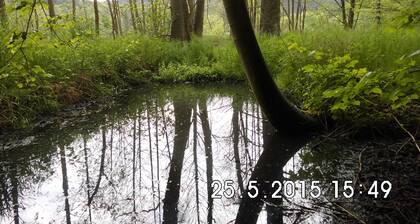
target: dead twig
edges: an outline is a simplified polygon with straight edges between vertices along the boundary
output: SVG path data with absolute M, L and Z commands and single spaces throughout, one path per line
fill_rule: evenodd
M 415 137 L 406 129 L 394 115 L 392 115 L 393 118 L 401 128 L 404 131 L 408 134 L 416 147 L 419 152 L 420 152 L 420 148 L 416 141 Z

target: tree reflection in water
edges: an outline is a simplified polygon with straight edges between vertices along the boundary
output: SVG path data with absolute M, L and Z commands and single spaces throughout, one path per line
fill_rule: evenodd
M 323 150 L 310 150 L 310 145 L 317 142 L 306 137 L 275 133 L 271 126 L 264 120 L 259 108 L 246 88 L 242 86 L 220 87 L 194 87 L 182 86 L 134 92 L 107 111 L 74 119 L 38 132 L 24 144 L 14 146 L 5 140 L 0 140 L 0 223 L 50 223 L 235 223 L 271 223 L 318 222 L 336 222 L 354 220 L 342 211 L 328 210 L 314 206 L 318 201 L 297 197 L 285 200 L 264 198 L 273 194 L 272 181 L 296 180 L 297 176 L 306 180 L 323 180 L 329 175 L 347 180 L 352 178 L 355 165 L 341 162 L 344 157 L 357 163 L 357 159 L 345 154 L 346 144 L 336 144 L 332 147 L 324 143 L 316 145 L 335 149 L 323 154 Z M 233 180 L 236 194 L 233 198 L 212 199 L 211 182 Z M 248 180 L 257 180 L 263 193 L 253 200 L 247 196 Z M 310 212 L 300 209 L 297 205 L 313 208 Z M 22 140 L 21 136 L 14 138 Z

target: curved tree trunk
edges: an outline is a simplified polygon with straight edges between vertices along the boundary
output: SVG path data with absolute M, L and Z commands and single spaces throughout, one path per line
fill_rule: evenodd
M 245 66 L 248 80 L 257 99 L 264 113 L 276 129 L 286 129 L 297 131 L 301 131 L 318 127 L 318 122 L 306 116 L 297 109 L 294 105 L 290 104 L 280 91 L 271 76 L 265 62 L 252 28 L 250 19 L 247 10 L 245 0 L 223 0 L 231 29 L 237 49 Z

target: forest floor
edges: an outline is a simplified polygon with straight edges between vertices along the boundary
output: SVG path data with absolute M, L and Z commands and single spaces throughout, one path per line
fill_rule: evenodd
M 77 37 L 66 43 L 55 39 L 40 39 L 33 36 L 26 41 L 21 55 L 12 45 L 0 47 L 0 127 L 4 129 L 32 127 L 39 119 L 40 115 L 55 113 L 61 109 L 89 102 L 100 101 L 119 94 L 130 88 L 141 88 L 152 83 L 201 82 L 241 82 L 245 80 L 244 71 L 232 41 L 228 38 L 210 37 L 195 39 L 189 43 L 183 43 L 145 36 L 132 35 L 115 39 L 105 38 L 92 40 L 87 38 Z M 420 33 L 416 30 L 393 30 L 347 31 L 335 29 L 306 32 L 305 34 L 290 33 L 277 37 L 260 37 L 259 41 L 268 65 L 281 90 L 299 107 L 308 114 L 320 117 L 330 117 L 339 122 L 359 126 L 381 126 L 397 122 L 411 126 L 418 126 L 420 110 L 418 91 L 420 87 L 419 73 L 420 53 Z M 9 37 L 0 35 L 1 40 L 5 40 Z

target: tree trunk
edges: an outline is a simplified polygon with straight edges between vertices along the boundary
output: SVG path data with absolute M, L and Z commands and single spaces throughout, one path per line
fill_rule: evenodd
M 197 0 L 196 5 L 196 9 L 194 23 L 194 34 L 199 37 L 202 37 L 203 33 L 204 15 L 205 4 L 205 0 Z
M 274 127 L 281 129 L 287 128 L 296 131 L 304 131 L 300 129 L 311 129 L 317 127 L 318 123 L 313 119 L 306 116 L 299 111 L 294 105 L 290 104 L 280 91 L 271 76 L 263 57 L 251 25 L 245 2 L 242 0 L 224 0 L 224 2 L 233 37 L 238 51 L 245 66 L 247 77 L 253 91 L 265 114 Z
M 72 18 L 75 22 L 76 18 L 76 0 L 72 0 Z
M 97 0 L 95 0 L 93 1 L 94 11 L 94 15 L 95 31 L 96 35 L 99 35 L 99 15 L 98 4 Z
M 0 0 L 0 23 L 4 26 L 6 25 L 7 21 L 7 16 L 6 9 L 5 0 Z M 52 0 L 48 0 L 50 1 Z
M 307 0 L 304 0 L 304 3 L 302 15 L 301 27 L 301 31 L 304 31 L 305 25 L 306 14 L 307 8 Z
M 19 203 L 19 190 L 18 175 L 17 173 L 19 168 L 17 164 L 15 163 L 11 170 L 10 180 L 12 189 L 11 188 L 11 192 L 13 207 L 12 205 L 13 211 L 14 224 L 18 224 L 20 223 L 19 208 L 20 208 Z
M 134 12 L 136 20 L 135 22 L 136 24 L 137 30 L 139 31 L 141 30 L 140 27 L 139 11 L 137 3 L 137 0 L 133 0 Z
M 70 224 L 71 223 L 70 208 L 68 197 L 69 196 L 68 191 L 68 187 L 69 189 L 68 183 L 67 168 L 66 163 L 65 146 L 59 146 L 60 152 L 60 157 L 62 172 L 62 185 L 65 202 L 66 222 L 68 224 Z
M 155 184 L 154 178 L 155 174 L 154 176 L 153 156 L 152 145 L 151 125 L 150 110 L 149 106 L 149 102 L 146 102 L 147 114 L 147 125 L 149 145 L 149 154 L 150 164 L 151 180 L 152 194 L 153 202 L 152 200 L 153 206 L 154 209 L 155 207 L 155 187 L 154 182 Z M 154 216 L 154 221 L 156 224 L 156 211 L 155 209 L 153 210 Z
M 184 99 L 178 101 L 176 100 L 173 105 L 174 107 L 175 127 L 174 144 L 173 154 L 170 166 L 167 185 L 165 194 L 165 198 L 163 200 L 163 224 L 174 224 L 178 223 L 178 206 L 180 191 L 181 176 L 186 145 L 189 135 L 190 122 L 191 114 L 191 104 Z
M 237 180 L 240 192 L 238 193 L 243 194 L 244 192 L 244 185 L 242 175 L 241 164 L 239 150 L 239 134 L 240 130 L 239 123 L 239 107 L 242 107 L 242 103 L 238 103 L 237 97 L 234 96 L 233 99 L 232 105 L 233 109 L 232 120 L 232 138 L 234 155 L 235 165 Z M 246 141 L 243 142 L 246 144 Z
M 161 201 L 161 197 L 160 178 L 160 163 L 159 140 L 159 122 L 158 105 L 158 101 L 156 101 L 155 108 L 155 136 L 156 156 L 156 169 L 157 185 L 157 189 L 158 193 L 157 194 L 158 200 L 159 202 Z M 158 212 L 159 219 L 159 223 L 162 223 L 161 216 L 161 208 L 160 203 L 158 206 L 159 210 L 158 208 L 159 214 Z
M 121 35 L 123 34 L 122 30 L 121 15 L 121 9 L 119 3 L 119 1 L 117 0 L 115 0 L 115 7 L 116 7 L 115 11 L 115 15 L 117 19 L 116 21 L 117 21 L 119 33 Z
M 144 0 L 141 0 L 141 4 L 142 16 L 142 31 L 145 32 L 146 30 L 146 20 L 145 9 L 145 5 Z
M 295 18 L 295 0 L 291 0 L 291 22 L 290 27 L 291 25 L 291 30 L 294 30 Z
M 342 13 L 342 22 L 344 27 L 347 28 L 348 28 L 347 20 L 346 9 L 345 4 L 345 0 L 341 0 L 340 2 L 340 6 Z
M 199 179 L 198 164 L 197 145 L 198 144 L 197 140 L 198 136 L 197 123 L 197 116 L 198 118 L 197 111 L 197 106 L 198 105 L 194 104 L 193 111 L 193 151 L 194 171 L 195 190 L 196 202 L 196 206 L 197 222 L 200 223 L 200 219 L 199 194 Z
M 347 26 L 348 28 L 352 29 L 354 26 L 354 18 L 355 12 L 354 14 L 355 6 L 355 1 L 357 0 L 350 0 L 350 7 L 348 11 Z
M 132 157 L 132 190 L 133 208 L 133 214 L 136 214 L 136 174 L 136 139 L 137 141 L 136 134 L 136 130 L 137 132 L 136 126 L 137 120 L 135 117 L 133 120 L 133 145 L 132 152 L 133 150 Z M 137 143 L 140 144 L 140 143 L 141 142 Z
M 283 223 L 283 218 L 281 215 L 282 198 L 273 198 L 271 197 L 276 189 L 276 187 L 273 188 L 272 183 L 275 181 L 281 181 L 283 178 L 283 168 L 287 163 L 296 153 L 300 149 L 308 142 L 308 136 L 304 135 L 290 135 L 290 133 L 286 133 L 276 132 L 269 123 L 263 120 L 263 146 L 264 150 L 257 162 L 249 180 L 253 180 L 257 182 L 259 193 L 256 198 L 250 198 L 248 194 L 249 190 L 245 191 L 242 195 L 242 200 L 239 207 L 236 218 L 235 223 L 240 224 L 244 223 L 253 224 L 257 222 L 260 213 L 265 202 L 266 202 L 267 212 L 267 223 L 274 223 L 279 224 Z M 276 207 L 273 211 L 273 206 Z
M 112 33 L 114 39 L 117 33 L 115 19 L 112 5 L 110 0 L 107 0 L 107 2 L 110 14 L 112 26 Z
M 171 0 L 171 39 L 183 41 L 188 40 L 189 38 L 187 34 L 186 19 L 186 14 L 185 16 L 186 10 L 186 4 L 185 0 Z
M 296 16 L 295 22 L 295 26 L 294 30 L 298 30 L 299 25 L 300 21 L 301 9 L 301 0 L 297 0 Z
M 52 18 L 56 16 L 55 11 L 54 0 L 48 0 L 48 6 L 49 16 Z M 3 0 L 0 0 L 1 1 Z
M 94 189 L 89 199 L 88 200 L 88 206 L 90 206 L 96 194 L 97 194 L 101 183 L 102 177 L 104 174 L 105 159 L 106 149 L 106 132 L 105 128 L 102 128 L 102 146 L 100 163 L 99 172 L 98 178 Z
M 376 24 L 379 26 L 381 23 L 381 0 L 376 0 L 376 18 L 375 16 Z
M 187 33 L 192 33 L 194 28 L 194 23 L 195 9 L 194 0 L 186 0 L 187 6 L 185 9 L 186 21 Z
M 261 25 L 260 23 L 261 31 L 262 33 L 271 34 L 279 34 L 280 30 L 280 0 L 262 0 L 261 3 Z
M 137 20 L 135 16 L 134 7 L 134 1 L 136 0 L 129 0 L 129 6 L 131 18 L 133 29 L 135 31 L 137 31 L 136 20 Z
M 207 103 L 205 99 L 201 99 L 199 102 L 200 114 L 200 120 L 202 125 L 202 129 L 204 137 L 204 142 L 206 161 L 206 166 L 207 188 L 207 200 L 208 198 L 207 207 L 207 224 L 213 224 L 213 199 L 211 196 L 213 191 L 211 185 L 213 181 L 213 165 L 212 146 L 211 131 L 208 116 L 208 112 L 206 103 Z
M 117 4 L 117 0 L 112 0 L 112 5 L 111 3 L 113 14 L 113 18 L 114 24 L 113 24 L 116 36 L 120 34 L 118 26 L 118 17 Z

